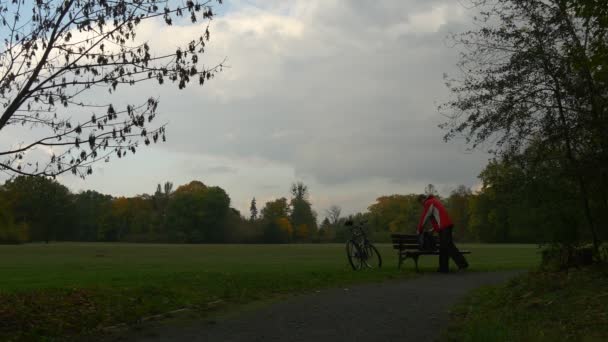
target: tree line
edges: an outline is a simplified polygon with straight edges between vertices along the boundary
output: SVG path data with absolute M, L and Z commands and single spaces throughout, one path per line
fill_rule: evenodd
M 151 195 L 147 194 L 131 197 L 116 197 L 89 190 L 71 194 L 68 188 L 51 178 L 19 176 L 0 185 L 0 243 L 10 243 L 64 241 L 97 241 L 207 243 L 268 243 L 313 242 L 318 230 L 316 214 L 312 209 L 308 196 L 308 187 L 302 183 L 293 183 L 290 200 L 283 197 L 266 203 L 258 214 L 255 198 L 252 202 L 252 217 L 246 217 L 230 206 L 230 197 L 221 187 L 208 186 L 197 180 L 174 189 L 171 182 L 157 185 L 156 191 Z
M 418 194 L 396 194 L 379 197 L 363 212 L 343 216 L 339 205 L 334 205 L 324 211 L 322 220 L 312 208 L 308 187 L 301 182 L 292 184 L 289 198 L 283 197 L 269 201 L 259 208 L 255 197 L 251 201 L 249 214 L 244 214 L 231 207 L 230 197 L 222 188 L 195 181 L 174 188 L 171 182 L 158 184 L 154 193 L 128 197 L 116 197 L 89 190 L 75 193 L 52 178 L 19 176 L 0 186 L 0 243 L 75 241 L 199 243 L 285 243 L 344 242 L 351 234 L 344 224 L 347 219 L 367 221 L 368 232 L 376 242 L 389 242 L 391 233 L 398 232 L 414 233 L 421 211 L 421 206 L 417 199 Z M 575 185 L 557 184 L 549 173 L 543 173 L 544 177 L 530 174 L 517 165 L 492 160 L 480 175 L 482 188 L 474 192 L 461 184 L 447 196 L 442 198 L 455 224 L 454 235 L 459 242 L 556 242 L 588 238 L 584 229 L 584 215 L 573 197 Z M 429 185 L 425 192 L 439 196 L 433 186 Z

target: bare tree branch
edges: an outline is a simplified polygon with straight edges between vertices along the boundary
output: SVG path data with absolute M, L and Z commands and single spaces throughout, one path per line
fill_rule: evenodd
M 33 129 L 39 136 L 28 142 L 20 142 L 0 152 L 0 171 L 18 175 L 55 176 L 69 171 L 82 177 L 92 172 L 91 164 L 103 160 L 108 161 L 112 154 L 122 158 L 128 152 L 135 153 L 142 142 L 146 145 L 165 139 L 165 125 L 149 129 L 149 125 L 157 115 L 158 99 L 151 98 L 138 105 L 122 105 L 120 109 L 109 103 L 97 103 L 79 99 L 95 88 L 104 87 L 112 94 L 122 85 L 132 86 L 149 80 L 163 85 L 167 79 L 182 89 L 194 80 L 201 86 L 224 68 L 225 60 L 211 67 L 199 67 L 200 59 L 210 38 L 209 24 L 214 16 L 212 3 L 222 0 L 187 1 L 157 0 L 39 0 L 26 6 L 24 0 L 0 1 L 0 26 L 6 35 L 0 55 L 0 105 L 3 109 L 0 119 L 0 130 L 17 125 Z M 136 40 L 137 29 L 143 21 L 162 21 L 168 26 L 178 21 L 189 21 L 194 25 L 202 21 L 200 35 L 195 39 L 176 47 L 174 52 L 155 53 L 149 43 Z M 46 162 L 40 154 L 41 148 L 52 155 Z

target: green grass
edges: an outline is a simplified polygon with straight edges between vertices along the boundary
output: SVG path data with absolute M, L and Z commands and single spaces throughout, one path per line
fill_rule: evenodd
M 220 301 L 225 305 L 234 305 L 322 288 L 356 283 L 408 277 L 413 275 L 413 264 L 410 260 L 398 272 L 396 256 L 390 245 L 378 245 L 384 260 L 383 269 L 354 272 L 349 268 L 342 244 L 302 245 L 176 245 L 154 244 L 57 243 L 14 246 L 0 246 L 0 322 L 0 336 L 27 339 L 81 334 L 105 326 L 121 323 L 132 323 L 143 317 L 183 307 L 191 307 L 203 316 L 209 310 L 206 303 Z M 538 249 L 533 245 L 478 245 L 461 246 L 474 252 L 469 257 L 472 270 L 484 271 L 497 269 L 532 268 L 539 263 Z M 423 257 L 420 262 L 423 270 L 431 271 L 437 268 L 437 257 Z
M 608 269 L 603 265 L 565 272 L 545 272 L 535 271 L 512 280 L 507 285 L 479 288 L 452 311 L 450 324 L 443 337 L 445 341 L 586 341 L 608 341 Z

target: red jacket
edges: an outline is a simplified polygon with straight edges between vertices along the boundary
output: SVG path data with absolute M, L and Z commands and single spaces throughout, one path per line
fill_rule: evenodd
M 434 230 L 438 232 L 453 225 L 453 224 L 445 208 L 440 201 L 433 196 L 429 196 L 423 203 L 424 209 L 419 222 L 417 229 L 418 233 L 421 233 L 425 224 L 430 220 Z

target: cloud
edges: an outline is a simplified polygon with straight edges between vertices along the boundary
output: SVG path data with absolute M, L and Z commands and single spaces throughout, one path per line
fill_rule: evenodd
M 158 122 L 168 122 L 167 143 L 132 158 L 134 164 L 150 165 L 149 176 L 139 179 L 147 188 L 154 188 L 154 182 L 172 180 L 177 184 L 194 178 L 226 188 L 237 208 L 247 210 L 251 198 L 256 196 L 261 208 L 263 199 L 288 196 L 289 182 L 302 179 L 309 184 L 314 204 L 319 212 L 333 204 L 342 205 L 345 213 L 365 209 L 379 195 L 391 193 L 422 192 L 425 184 L 433 183 L 446 192 L 460 184 L 477 185 L 476 177 L 487 160 L 487 154 L 479 151 L 470 152 L 460 142 L 446 143 L 442 141 L 443 132 L 436 126 L 445 119 L 435 108 L 449 96 L 443 84 L 443 73 L 453 73 L 459 54 L 444 43 L 447 34 L 466 30 L 471 13 L 452 0 L 351 1 L 347 0 L 250 0 L 230 2 L 211 25 L 211 38 L 203 63 L 208 66 L 227 58 L 228 68 L 203 87 L 192 86 L 182 91 L 154 84 L 122 89 L 121 95 L 130 100 L 158 96 L 160 101 Z M 150 41 L 151 46 L 161 50 L 175 48 L 176 41 L 187 41 L 200 33 L 200 27 L 175 25 L 171 27 L 150 23 L 142 27 L 137 37 Z M 104 179 L 119 178 L 119 164 L 105 164 Z M 109 189 L 114 187 L 94 177 L 87 184 Z M 123 188 L 144 189 L 122 177 Z M 165 167 L 152 170 L 161 161 Z
M 471 164 L 478 166 L 486 155 L 455 157 L 463 154 L 464 147 L 444 144 L 441 140 L 443 132 L 436 127 L 442 120 L 435 107 L 447 94 L 442 82 L 443 73 L 451 70 L 457 54 L 444 44 L 444 38 L 451 28 L 462 24 L 465 9 L 447 2 L 381 2 L 357 6 L 348 1 L 293 1 L 286 5 L 271 4 L 240 8 L 214 22 L 210 60 L 227 54 L 231 67 L 218 76 L 208 88 L 188 90 L 183 98 L 195 97 L 201 112 L 193 117 L 191 108 L 182 108 L 179 122 L 171 121 L 170 136 L 178 132 L 168 145 L 170 149 L 195 153 L 202 145 L 205 153 L 238 157 L 256 156 L 293 165 L 297 176 L 310 176 L 325 185 L 374 177 L 392 180 L 421 179 L 430 182 L 462 182 L 475 177 L 476 171 L 470 172 Z M 201 137 L 198 143 L 191 143 L 194 136 Z M 190 101 L 184 101 L 183 105 L 193 107 Z M 171 107 L 182 105 L 171 103 Z
M 227 166 L 213 166 L 215 167 L 210 167 L 205 170 L 208 173 L 217 173 L 221 174 L 228 173 L 236 173 L 238 170 L 235 168 L 234 168 Z
M 319 193 L 319 198 L 334 198 L 338 202 L 352 197 L 352 207 L 364 208 L 380 188 L 400 192 L 420 192 L 426 183 L 434 183 L 444 189 L 454 188 L 458 184 L 475 185 L 476 177 L 488 156 L 480 151 L 470 152 L 459 142 L 446 144 L 442 140 L 443 132 L 436 126 L 444 120 L 435 107 L 449 96 L 443 84 L 443 74 L 454 70 L 458 52 L 445 45 L 446 34 L 465 30 L 468 14 L 464 8 L 451 1 L 393 1 L 371 2 L 333 1 L 249 1 L 236 6 L 213 23 L 208 61 L 228 56 L 229 67 L 205 88 L 190 88 L 181 94 L 179 103 L 174 95 L 162 108 L 178 108 L 169 128 L 170 142 L 163 148 L 184 153 L 202 153 L 239 159 L 253 157 L 288 166 L 293 172 L 294 179 L 307 179 Z

